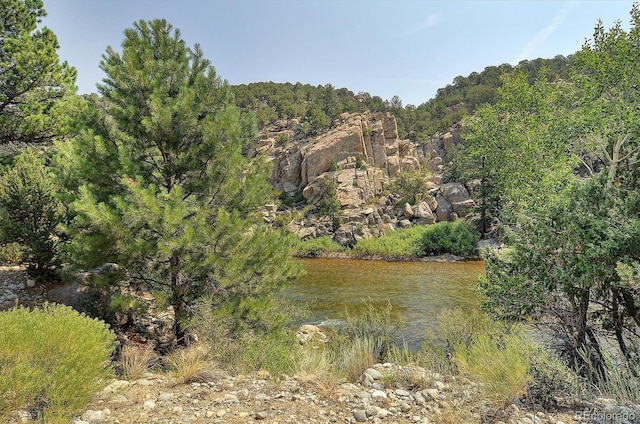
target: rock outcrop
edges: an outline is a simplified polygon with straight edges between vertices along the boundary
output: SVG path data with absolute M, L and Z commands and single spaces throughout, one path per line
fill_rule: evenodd
M 278 215 L 287 214 L 288 228 L 302 238 L 328 236 L 344 245 L 352 245 L 361 239 L 383 234 L 390 230 L 418 225 L 428 225 L 440 221 L 454 221 L 473 212 L 475 205 L 466 186 L 459 183 L 441 184 L 444 163 L 458 142 L 456 132 L 449 132 L 419 145 L 399 138 L 395 117 L 389 113 L 367 113 L 342 114 L 332 130 L 312 138 L 304 137 L 299 120 L 281 120 L 266 130 L 258 143 L 259 149 L 269 154 L 274 164 L 271 180 L 275 188 L 294 198 L 301 195 L 308 204 L 315 204 L 327 194 L 322 191 L 327 181 L 331 182 L 341 209 L 339 226 L 327 222 L 327 218 L 310 216 L 300 219 L 290 218 L 290 211 L 265 210 L 264 215 L 267 222 L 274 222 Z M 392 180 L 402 173 L 423 171 L 430 176 L 431 194 L 428 199 L 419 199 L 415 205 L 394 206 L 385 189 Z

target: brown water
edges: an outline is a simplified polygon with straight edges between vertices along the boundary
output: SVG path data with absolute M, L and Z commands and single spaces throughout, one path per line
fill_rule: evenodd
M 357 311 L 365 300 L 373 304 L 384 305 L 389 301 L 394 311 L 403 323 L 399 336 L 414 348 L 420 345 L 428 329 L 435 329 L 436 318 L 443 309 L 457 307 L 469 310 L 478 308 L 480 299 L 474 289 L 478 276 L 484 274 L 484 263 L 480 261 L 450 262 L 392 262 L 373 260 L 323 259 L 301 259 L 306 272 L 283 293 L 290 300 L 308 305 L 310 315 L 306 321 L 313 323 L 339 322 L 345 315 L 345 309 L 351 312 Z

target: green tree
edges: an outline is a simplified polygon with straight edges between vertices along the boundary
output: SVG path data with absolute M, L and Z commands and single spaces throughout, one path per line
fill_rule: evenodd
M 494 105 L 487 105 L 479 108 L 474 116 L 467 121 L 463 135 L 465 140 L 456 165 L 457 170 L 464 170 L 462 177 L 466 179 L 478 179 L 481 183 L 478 200 L 482 219 L 485 229 L 495 221 L 512 225 L 533 202 L 545 203 L 570 179 L 579 157 L 567 147 L 572 128 L 571 106 L 577 93 L 572 86 L 550 78 L 548 74 L 542 73 L 534 84 L 530 84 L 525 73 L 503 75 L 503 85 L 499 90 L 499 101 Z
M 630 13 L 630 31 L 625 33 L 619 20 L 609 31 L 605 31 L 602 22 L 598 22 L 593 36 L 575 56 L 575 63 L 573 80 L 583 95 L 579 105 L 580 115 L 576 125 L 578 131 L 580 145 L 585 152 L 584 164 L 592 173 L 597 172 L 597 166 L 605 165 L 608 173 L 607 184 L 611 185 L 618 181 L 629 187 L 639 188 L 640 172 L 636 166 L 640 161 L 640 122 L 638 110 L 640 109 L 640 76 L 637 71 L 640 61 L 640 10 L 638 4 L 634 4 Z
M 186 343 L 184 326 L 194 302 L 206 294 L 214 297 L 214 305 L 238 305 L 250 303 L 252 299 L 268 297 L 297 274 L 297 268 L 289 258 L 291 240 L 285 232 L 271 231 L 262 224 L 257 212 L 273 191 L 267 182 L 268 171 L 265 158 L 249 155 L 254 124 L 233 105 L 233 97 L 228 87 L 219 77 L 198 46 L 188 49 L 177 30 L 164 20 L 138 21 L 126 31 L 121 54 L 109 46 L 100 65 L 107 76 L 99 87 L 104 102 L 85 102 L 78 107 L 84 120 L 74 141 L 57 146 L 68 167 L 60 172 L 69 182 L 75 178 L 80 186 L 73 207 L 76 214 L 71 228 L 72 240 L 68 247 L 70 258 L 77 268 L 90 269 L 107 262 L 117 263 L 124 272 L 115 275 L 164 297 L 175 313 L 175 336 L 179 343 Z M 94 284 L 114 283 L 95 279 Z M 108 162 L 95 167 L 90 164 Z
M 623 31 L 619 22 L 606 32 L 598 22 L 593 39 L 576 56 L 577 69 L 570 83 L 537 80 L 529 90 L 525 81 L 515 86 L 505 82 L 498 107 L 510 112 L 498 115 L 503 121 L 499 131 L 490 136 L 491 125 L 501 125 L 493 116 L 496 108 L 485 108 L 479 116 L 493 118 L 483 122 L 478 119 L 474 124 L 482 127 L 484 136 L 472 140 L 485 146 L 483 151 L 494 174 L 489 174 L 511 202 L 521 204 L 517 218 L 512 220 L 515 231 L 510 241 L 511 247 L 505 254 L 486 254 L 487 275 L 482 287 L 486 295 L 486 305 L 497 317 L 513 319 L 532 319 L 559 340 L 559 349 L 571 363 L 594 369 L 602 376 L 607 374 L 605 354 L 600 344 L 603 338 L 615 337 L 621 356 L 637 363 L 638 353 L 637 336 L 640 329 L 640 300 L 635 272 L 640 254 L 640 193 L 636 181 L 638 152 L 638 79 L 634 71 L 640 64 L 640 13 L 634 5 L 630 33 Z M 499 138 L 505 135 L 504 129 L 514 129 L 525 136 L 506 154 Z M 551 145 L 554 154 L 551 166 L 540 160 Z M 536 160 L 539 170 L 531 166 L 530 157 Z M 532 103 L 522 94 L 533 93 Z M 557 158 L 564 158 L 564 163 L 556 163 Z M 522 183 L 533 185 L 527 189 Z
M 330 217 L 334 231 L 337 230 L 340 224 L 340 218 L 342 211 L 342 207 L 337 197 L 337 183 L 331 179 L 323 179 L 320 183 L 320 187 L 322 194 L 322 196 L 317 205 L 319 215 Z
M 592 363 L 602 367 L 604 360 L 600 342 L 601 332 L 615 336 L 621 353 L 629 358 L 640 324 L 639 296 L 634 284 L 622 279 L 619 264 L 632 264 L 640 253 L 640 196 L 636 193 L 626 194 L 617 186 L 608 188 L 605 181 L 606 174 L 600 177 L 578 181 L 559 199 L 549 205 L 534 207 L 515 238 L 508 253 L 503 255 L 488 255 L 487 260 L 487 277 L 482 287 L 486 295 L 485 305 L 499 317 L 511 319 L 531 319 L 542 324 L 545 331 L 551 331 L 560 350 L 571 363 L 583 363 L 585 352 Z
M 17 242 L 26 248 L 26 258 L 29 274 L 38 277 L 53 277 L 53 272 L 60 263 L 59 253 L 60 237 L 58 226 L 63 220 L 65 213 L 63 206 L 56 196 L 58 190 L 54 177 L 46 166 L 45 161 L 41 153 L 33 149 L 27 149 L 20 153 L 16 158 L 13 166 L 0 175 L 0 234 L 4 235 L 2 242 Z
M 0 0 L 0 145 L 11 143 L 30 143 L 50 141 L 56 133 L 55 115 L 52 111 L 53 105 L 67 93 L 74 91 L 76 71 L 65 62 L 60 63 L 57 53 L 58 46 L 57 38 L 49 28 L 37 29 L 37 25 L 46 14 L 41 0 Z

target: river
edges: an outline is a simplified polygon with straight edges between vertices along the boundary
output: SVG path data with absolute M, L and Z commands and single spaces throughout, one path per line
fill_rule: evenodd
M 318 258 L 320 259 L 300 259 L 307 273 L 298 279 L 282 293 L 287 299 L 306 306 L 310 315 L 304 319 L 308 323 L 324 323 L 343 319 L 345 310 L 352 312 L 363 305 L 364 300 L 377 305 L 391 303 L 393 312 L 403 322 L 399 338 L 405 340 L 411 349 L 419 347 L 428 329 L 434 329 L 438 315 L 443 309 L 458 307 L 468 310 L 478 308 L 480 299 L 474 289 L 478 276 L 484 273 L 484 263 L 480 261 L 448 262 L 391 262 L 379 260 L 363 260 Z

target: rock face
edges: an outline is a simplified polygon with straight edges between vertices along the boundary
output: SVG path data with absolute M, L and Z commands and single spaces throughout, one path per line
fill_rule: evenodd
M 456 149 L 457 137 L 456 132 L 449 132 L 419 145 L 399 138 L 395 117 L 389 113 L 366 113 L 342 114 L 332 130 L 313 138 L 304 138 L 298 120 L 280 120 L 263 133 L 263 138 L 258 141 L 259 150 L 269 154 L 274 164 L 271 180 L 275 188 L 293 198 L 300 194 L 308 204 L 317 204 L 325 195 L 323 188 L 328 180 L 336 189 L 335 196 L 341 207 L 340 224 L 328 223 L 324 217 L 308 217 L 301 219 L 282 217 L 290 230 L 302 238 L 330 236 L 344 246 L 352 245 L 361 239 L 383 234 L 390 230 L 418 225 L 428 225 L 440 221 L 452 221 L 471 214 L 475 206 L 465 185 L 457 183 L 441 184 L 444 160 Z M 422 171 L 430 175 L 431 195 L 413 205 L 395 208 L 384 189 L 393 178 L 404 172 Z M 290 212 L 265 208 L 264 214 L 266 222 L 274 222 L 279 215 Z
M 278 122 L 259 144 L 262 150 L 268 151 L 272 156 L 274 163 L 272 181 L 276 189 L 291 193 L 304 190 L 307 185 L 314 184 L 321 175 L 330 171 L 349 169 L 356 169 L 362 166 L 374 168 L 391 177 L 396 176 L 399 172 L 420 169 L 420 162 L 415 156 L 412 144 L 408 141 L 399 139 L 395 118 L 390 113 L 368 113 L 342 114 L 337 126 L 328 132 L 317 137 L 313 140 L 307 140 L 302 143 L 289 143 L 284 146 L 275 146 L 277 135 L 292 130 L 298 123 L 294 119 L 289 123 Z

